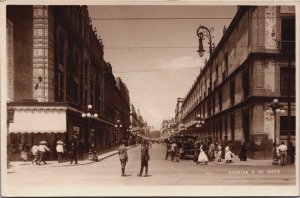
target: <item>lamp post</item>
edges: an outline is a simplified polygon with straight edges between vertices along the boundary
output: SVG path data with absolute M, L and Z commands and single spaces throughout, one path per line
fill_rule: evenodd
M 277 134 L 276 132 L 277 128 L 276 130 L 277 125 L 276 120 L 276 116 L 277 114 L 281 114 L 285 113 L 285 110 L 284 110 L 282 105 L 280 105 L 278 99 L 273 99 L 273 103 L 269 105 L 268 104 L 268 109 L 265 111 L 270 114 L 272 114 L 273 112 L 274 118 L 274 140 L 275 148 L 276 149 L 277 142 Z M 278 164 L 278 159 L 279 158 L 275 157 L 273 159 L 273 164 Z M 275 152 L 277 151 L 275 150 Z
M 92 134 L 91 129 L 91 119 L 94 118 L 98 118 L 98 114 L 93 110 L 92 109 L 93 107 L 90 103 L 87 107 L 87 112 L 83 113 L 82 112 L 82 117 L 84 118 L 88 118 L 88 131 L 90 139 L 89 141 L 90 143 L 90 148 L 93 148 L 91 147 L 94 142 L 95 144 L 94 134 L 95 136 L 94 131 Z
M 133 131 L 131 126 L 128 126 L 130 127 L 126 130 L 127 132 L 127 136 L 126 134 L 127 138 L 126 137 L 127 140 L 128 142 L 128 136 L 130 140 L 132 140 L 133 135 Z M 131 142 L 131 141 L 130 141 L 130 142 Z
M 196 32 L 199 39 L 199 48 L 197 52 L 198 52 L 200 57 L 203 57 L 205 51 L 203 45 L 203 39 L 204 41 L 206 37 L 208 40 L 209 48 L 209 52 L 210 56 L 212 55 L 213 51 L 214 44 L 212 41 L 212 35 L 210 35 L 214 32 L 214 28 L 212 26 L 210 29 L 202 25 L 201 25 L 197 28 L 197 32 Z M 210 76 L 208 92 L 208 102 L 211 103 L 211 98 L 210 94 L 212 91 L 212 66 L 209 67 Z M 209 117 L 210 116 L 210 112 L 208 112 Z
M 195 119 L 194 121 L 196 124 L 196 128 L 199 128 L 199 141 L 200 139 L 200 134 L 201 136 L 200 132 L 200 128 L 205 122 L 203 118 L 202 119 L 200 114 L 198 114 Z
M 204 41 L 206 36 L 208 39 L 209 48 L 209 52 L 210 56 L 212 55 L 212 51 L 213 49 L 214 43 L 212 43 L 212 38 L 211 33 L 215 32 L 214 31 L 214 29 L 212 26 L 209 30 L 207 27 L 200 25 L 197 29 L 197 35 L 199 39 L 199 48 L 197 52 L 198 52 L 200 57 L 203 57 L 205 51 L 203 47 L 203 39 Z
M 118 139 L 118 143 L 120 143 L 120 127 L 121 129 L 123 125 L 121 124 L 120 120 L 117 120 L 116 124 L 115 125 L 116 130 L 117 128 Z

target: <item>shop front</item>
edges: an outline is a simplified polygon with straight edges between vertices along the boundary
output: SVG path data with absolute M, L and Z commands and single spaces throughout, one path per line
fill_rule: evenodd
M 9 160 L 13 161 L 16 160 L 21 160 L 21 152 L 23 151 L 28 152 L 29 156 L 28 160 L 30 160 L 30 151 L 33 144 L 38 143 L 43 140 L 45 140 L 50 150 L 48 154 L 48 159 L 53 159 L 56 157 L 55 152 L 55 143 L 58 138 L 65 140 L 67 136 L 66 112 L 67 106 L 63 104 L 56 105 L 54 104 L 49 105 L 42 104 L 38 105 L 30 104 L 14 104 L 8 104 L 8 110 L 15 112 L 11 121 L 8 126 L 7 150 L 8 152 Z

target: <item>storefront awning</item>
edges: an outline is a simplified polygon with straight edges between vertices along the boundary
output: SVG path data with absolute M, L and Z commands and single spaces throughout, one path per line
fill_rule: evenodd
M 62 106 L 56 107 L 30 106 L 26 106 L 22 107 L 18 106 L 19 107 L 13 107 L 14 111 L 13 122 L 9 124 L 9 133 L 65 133 L 67 128 L 66 119 L 66 107 L 60 107 Z

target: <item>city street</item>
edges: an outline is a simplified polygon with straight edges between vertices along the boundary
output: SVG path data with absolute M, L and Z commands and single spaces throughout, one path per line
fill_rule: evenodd
M 29 186 L 40 186 L 35 191 L 54 185 L 67 187 L 71 187 L 80 184 L 81 187 L 98 186 L 108 187 L 113 186 L 170 185 L 174 186 L 179 185 L 272 185 L 295 185 L 295 166 L 286 166 L 286 167 L 267 165 L 268 164 L 255 166 L 252 159 L 251 165 L 239 165 L 233 164 L 229 165 L 222 163 L 213 162 L 206 165 L 197 165 L 190 160 L 182 160 L 179 162 L 174 162 L 164 159 L 165 149 L 165 145 L 154 144 L 150 150 L 149 173 L 150 177 L 138 177 L 140 162 L 140 146 L 129 149 L 129 161 L 126 167 L 126 171 L 127 177 L 121 177 L 121 170 L 118 155 L 114 155 L 97 163 L 83 164 L 83 161 L 79 161 L 79 165 L 75 166 L 68 166 L 67 162 L 59 166 L 53 166 L 53 164 L 59 164 L 55 161 L 51 161 L 46 165 L 39 166 L 33 165 L 29 162 L 20 163 L 18 166 L 14 166 L 8 170 L 8 175 L 7 182 L 8 186 L 20 186 L 24 187 Z

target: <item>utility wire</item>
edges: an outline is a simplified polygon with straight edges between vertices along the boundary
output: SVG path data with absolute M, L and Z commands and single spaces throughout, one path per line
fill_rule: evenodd
M 96 20 L 105 21 L 103 20 L 112 21 L 117 21 L 136 20 L 200 20 L 198 19 L 207 20 L 233 20 L 233 17 L 117 17 L 115 18 L 90 18 L 93 20 L 98 21 Z M 243 20 L 258 19 L 272 19 L 283 18 L 280 16 L 268 16 L 264 17 L 259 17 L 243 18 Z

